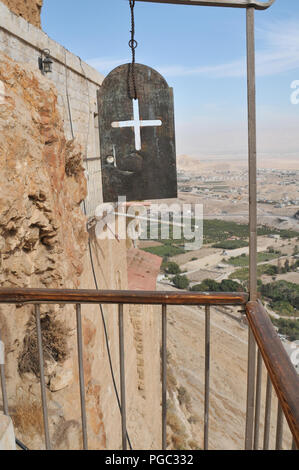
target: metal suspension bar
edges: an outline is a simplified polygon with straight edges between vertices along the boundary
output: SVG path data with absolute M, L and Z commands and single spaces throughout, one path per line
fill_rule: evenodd
M 38 350 L 40 373 L 40 378 L 41 394 L 43 414 L 44 426 L 45 439 L 46 449 L 51 451 L 51 446 L 49 429 L 48 418 L 48 413 L 46 393 L 46 389 L 44 369 L 44 358 L 43 353 L 42 334 L 41 327 L 40 310 L 40 306 L 38 303 L 35 307 L 37 338 Z
M 265 418 L 264 431 L 264 435 L 263 450 L 269 450 L 270 427 L 271 415 L 272 393 L 272 385 L 270 376 L 267 373 L 267 378 L 266 397 Z
M 162 307 L 162 450 L 166 450 L 167 444 L 167 306 L 163 304 Z
M 283 428 L 283 419 L 284 417 L 282 408 L 279 401 L 278 400 L 277 419 L 276 438 L 276 450 L 282 450 Z
M 120 370 L 120 381 L 121 403 L 121 416 L 122 438 L 122 449 L 127 451 L 127 442 L 126 419 L 126 401 L 125 378 L 125 370 L 124 347 L 124 333 L 123 310 L 123 304 L 119 304 L 118 314 L 119 332 L 119 348 Z
M 85 389 L 84 375 L 83 352 L 83 340 L 82 327 L 81 308 L 81 304 L 77 304 L 76 307 L 77 336 L 78 360 L 79 373 L 80 393 L 81 415 L 82 426 L 83 444 L 83 449 L 88 451 L 87 421 L 86 412 Z
M 209 436 L 209 402 L 210 394 L 209 396 L 210 390 L 210 306 L 206 306 L 205 309 L 205 392 L 204 415 L 204 450 L 208 450 Z
M 258 450 L 259 448 L 259 437 L 260 421 L 261 399 L 261 390 L 262 368 L 262 356 L 259 350 L 258 349 L 257 358 L 257 365 L 256 386 L 256 392 L 255 413 L 255 417 L 254 438 L 254 450 Z
M 154 3 L 162 3 L 182 5 L 204 6 L 225 7 L 242 8 L 246 8 L 250 6 L 258 10 L 265 10 L 269 8 L 273 4 L 275 0 L 262 1 L 258 0 L 135 0 L 138 1 Z

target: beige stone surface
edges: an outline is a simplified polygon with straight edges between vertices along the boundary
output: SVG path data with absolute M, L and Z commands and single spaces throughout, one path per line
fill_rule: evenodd
M 7 416 L 0 414 L 0 451 L 5 451 L 16 450 L 15 439 L 14 431 L 13 426 L 11 419 Z
M 22 17 L 30 23 L 38 27 L 41 27 L 41 20 L 40 16 L 43 3 L 43 0 L 1 0 L 11 11 L 17 15 Z

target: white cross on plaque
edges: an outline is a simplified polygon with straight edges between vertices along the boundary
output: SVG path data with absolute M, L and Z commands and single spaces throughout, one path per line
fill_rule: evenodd
M 135 149 L 140 152 L 141 149 L 141 130 L 140 132 L 141 127 L 154 127 L 163 125 L 161 120 L 140 120 L 139 107 L 139 103 L 138 99 L 135 100 L 133 100 L 133 116 L 134 120 L 128 121 L 112 122 L 111 126 L 114 128 L 118 128 L 133 127 L 135 135 Z

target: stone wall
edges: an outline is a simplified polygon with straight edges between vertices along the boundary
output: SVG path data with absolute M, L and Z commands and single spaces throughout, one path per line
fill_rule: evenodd
M 1 0 L 12 12 L 28 21 L 30 23 L 37 27 L 41 28 L 41 11 L 43 3 L 43 0 Z
M 49 37 L 44 32 L 13 13 L 0 1 L 0 51 L 17 62 L 29 64 L 38 71 L 38 59 L 42 50 L 49 48 L 53 62 L 53 72 L 46 77 L 55 84 L 58 94 L 58 109 L 63 119 L 65 134 L 67 139 L 75 138 L 82 148 L 83 158 L 89 160 L 84 162 L 88 184 L 88 193 L 86 201 L 86 208 L 88 216 L 92 217 L 97 206 L 102 200 L 101 172 L 97 108 L 97 92 L 104 78 L 101 74 Z

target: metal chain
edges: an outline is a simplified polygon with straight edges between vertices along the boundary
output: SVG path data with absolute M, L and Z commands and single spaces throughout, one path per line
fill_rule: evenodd
M 129 47 L 131 48 L 132 52 L 132 62 L 133 63 L 129 64 L 128 71 L 128 95 L 129 99 L 133 99 L 136 100 L 137 98 L 137 90 L 135 72 L 135 50 L 138 46 L 138 44 L 136 40 L 135 39 L 135 21 L 134 14 L 135 0 L 129 0 L 130 7 L 131 11 L 131 38 L 129 42 Z

